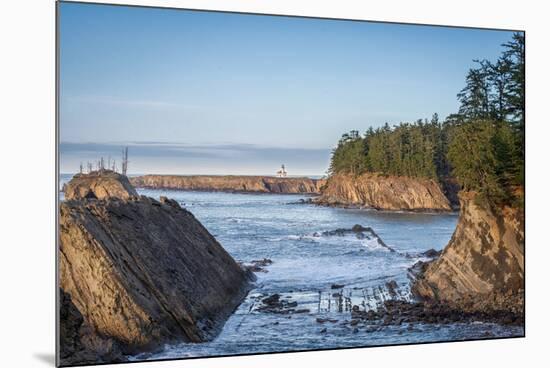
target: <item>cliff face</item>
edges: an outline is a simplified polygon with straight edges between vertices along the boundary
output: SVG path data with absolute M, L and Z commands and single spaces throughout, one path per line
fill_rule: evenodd
M 165 175 L 146 175 L 129 179 L 135 187 L 148 188 L 154 188 L 205 191 L 239 192 L 291 194 L 319 194 L 321 188 L 324 183 L 324 179 L 296 178 L 286 178 L 255 176 L 189 176 Z
M 438 183 L 432 180 L 406 177 L 385 176 L 373 173 L 368 173 L 357 177 L 351 175 L 337 174 L 330 177 L 316 202 L 323 205 L 335 205 L 367 207 L 386 210 L 424 210 L 451 211 L 451 206 Z
M 76 174 L 71 181 L 64 186 L 65 199 L 102 199 L 112 197 L 126 199 L 139 196 L 130 183 L 127 177 L 112 171 L 106 170 L 102 172 L 93 172 L 89 174 Z
M 214 338 L 225 321 L 246 295 L 251 277 L 249 273 L 243 270 L 191 213 L 182 208 L 174 201 L 164 198 L 159 201 L 146 197 L 134 197 L 132 187 L 125 196 L 100 199 L 68 199 L 60 205 L 60 288 L 67 294 L 82 317 L 84 326 L 92 331 L 92 339 L 82 339 L 87 350 L 102 350 L 95 342 L 104 343 L 107 338 L 125 353 L 147 350 L 171 341 L 201 342 Z M 114 179 L 101 178 L 102 186 L 110 188 L 119 184 L 106 182 Z M 91 187 L 96 188 L 100 185 L 90 178 Z M 68 361 L 79 360 L 69 356 Z
M 524 217 L 522 209 L 505 207 L 497 211 L 476 204 L 473 193 L 461 193 L 459 197 L 461 205 L 460 215 L 457 227 L 449 243 L 438 260 L 428 265 L 426 270 L 413 286 L 413 290 L 423 298 L 445 302 L 463 309 L 480 311 L 503 310 L 522 313 L 523 307 L 524 259 Z

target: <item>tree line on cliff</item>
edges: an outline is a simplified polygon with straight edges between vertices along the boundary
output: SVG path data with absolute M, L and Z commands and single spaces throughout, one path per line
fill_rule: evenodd
M 371 172 L 393 175 L 426 178 L 443 181 L 451 177 L 455 178 L 464 190 L 479 192 L 479 197 L 493 204 L 504 203 L 518 205 L 517 189 L 523 185 L 524 177 L 525 77 L 525 41 L 523 33 L 514 33 L 512 39 L 503 45 L 503 52 L 496 62 L 485 60 L 474 60 L 476 67 L 470 69 L 465 78 L 465 86 L 457 95 L 460 105 L 459 111 L 441 121 L 436 113 L 430 120 L 418 120 L 412 123 L 401 123 L 392 127 L 388 124 L 375 129 L 371 127 L 363 135 L 356 130 L 344 134 L 333 151 L 329 170 L 330 174 L 345 173 L 355 175 Z

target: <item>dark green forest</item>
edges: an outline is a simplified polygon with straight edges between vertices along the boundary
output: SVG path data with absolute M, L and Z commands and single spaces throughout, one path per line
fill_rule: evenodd
M 474 60 L 476 66 L 467 72 L 464 88 L 456 95 L 461 106 L 457 112 L 442 120 L 435 113 L 432 118 L 391 126 L 387 123 L 382 127 L 369 129 L 362 134 L 355 130 L 343 135 L 332 153 L 329 174 L 344 173 L 358 175 L 368 172 L 402 176 L 429 178 L 442 182 L 453 177 L 464 190 L 477 192 L 479 198 L 494 204 L 522 205 L 521 190 L 524 181 L 525 111 L 525 41 L 523 33 L 515 33 L 510 41 L 502 45 L 503 51 L 497 61 Z

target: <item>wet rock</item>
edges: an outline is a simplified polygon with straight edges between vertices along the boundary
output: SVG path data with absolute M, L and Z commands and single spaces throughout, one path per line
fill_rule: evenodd
M 394 280 L 392 280 L 388 282 L 387 281 L 386 285 L 388 292 L 392 298 L 394 298 L 398 295 L 397 293 L 398 285 L 396 281 Z
M 327 322 L 334 323 L 338 322 L 338 320 L 329 318 L 318 318 L 320 317 L 316 318 L 316 322 L 319 323 L 325 323 Z
M 320 233 L 316 232 L 312 235 L 318 237 L 323 236 L 327 237 L 332 236 L 344 236 L 349 234 L 353 234 L 359 239 L 375 239 L 378 241 L 379 245 L 387 249 L 391 252 L 397 252 L 385 243 L 371 227 L 363 227 L 362 225 L 356 224 L 350 229 L 340 228 L 333 230 L 328 231 L 324 231 Z
M 259 266 L 253 265 L 242 264 L 242 267 L 247 270 L 254 273 L 266 273 L 269 272 L 265 269 Z
M 408 277 L 414 282 L 422 275 L 423 275 L 427 268 L 430 263 L 431 262 L 417 261 L 414 265 L 408 268 Z
M 421 253 L 420 255 L 429 258 L 436 258 L 440 256 L 442 252 L 441 250 L 439 251 L 435 250 L 433 248 Z
M 276 305 L 280 303 L 280 295 L 278 294 L 274 294 L 266 298 L 262 299 L 262 303 L 263 303 L 269 306 L 273 306 Z
M 342 284 L 332 284 L 331 287 L 331 289 L 340 289 L 344 287 L 346 285 Z
M 373 230 L 369 227 L 363 227 L 363 226 L 359 224 L 355 224 L 352 228 L 351 230 L 354 232 L 359 233 L 366 232 L 368 231 L 369 232 Z
M 242 267 L 252 272 L 257 273 L 266 273 L 269 271 L 264 268 L 265 267 L 270 265 L 274 263 L 271 259 L 265 258 L 264 259 L 258 260 L 253 260 L 249 263 L 242 264 Z
M 322 329 L 318 332 L 322 333 L 326 333 L 327 331 L 327 329 L 325 328 Z
M 265 267 L 270 265 L 274 263 L 273 262 L 272 260 L 267 258 L 262 258 L 264 259 L 256 260 L 252 260 L 251 263 L 256 265 Z
M 382 325 L 401 325 L 405 323 L 411 324 L 416 323 L 445 324 L 460 322 L 469 323 L 474 321 L 493 322 L 491 323 L 520 325 L 524 323 L 523 314 L 505 311 L 501 312 L 484 311 L 456 309 L 455 304 L 450 304 L 435 302 L 409 302 L 401 300 L 387 300 L 376 311 L 370 310 L 366 312 L 356 309 L 351 312 L 352 318 L 365 321 L 375 321 L 379 320 Z
M 299 313 L 304 313 L 309 312 L 309 309 L 301 309 L 295 310 L 294 308 L 298 306 L 298 303 L 295 301 L 290 301 L 286 298 L 282 300 L 280 294 L 274 294 L 270 296 L 262 299 L 262 305 L 256 309 L 262 312 L 282 314 Z

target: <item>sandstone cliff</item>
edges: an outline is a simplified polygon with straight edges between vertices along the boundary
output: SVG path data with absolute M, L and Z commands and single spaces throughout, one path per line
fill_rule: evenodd
M 97 171 L 86 174 L 76 174 L 71 181 L 64 186 L 65 199 L 102 199 L 111 197 L 115 197 L 123 199 L 127 199 L 133 197 L 138 197 L 137 193 L 130 183 L 127 177 L 112 171 L 106 170 L 101 172 Z
M 451 211 L 451 205 L 438 183 L 433 180 L 416 178 L 389 176 L 372 173 L 368 173 L 360 176 L 356 176 L 341 174 L 332 175 L 327 181 L 321 193 L 320 197 L 315 200 L 316 203 L 324 205 L 347 206 L 354 206 L 388 210 L 406 210 L 421 211 L 425 210 L 440 211 Z
M 82 182 L 86 181 L 94 194 L 101 188 L 108 189 L 105 193 L 114 193 L 109 189 L 126 187 L 124 179 L 112 175 L 108 177 L 77 177 L 67 187 L 81 188 L 73 192 L 83 194 L 83 198 L 66 200 L 60 204 L 60 285 L 82 317 L 82 324 L 88 331 L 79 331 L 85 353 L 81 359 L 85 361 L 90 352 L 97 352 L 97 357 L 114 356 L 118 347 L 124 354 L 151 349 L 170 341 L 200 342 L 212 339 L 219 331 L 226 319 L 245 297 L 252 277 L 250 273 L 243 270 L 191 213 L 179 206 L 177 202 L 164 198 L 159 201 L 146 197 L 137 197 L 131 185 L 122 198 L 88 194 Z M 78 361 L 79 357 L 71 356 L 70 352 L 65 355 L 68 362 Z
M 172 189 L 202 191 L 210 191 L 264 193 L 291 194 L 316 194 L 320 193 L 321 188 L 325 181 L 323 179 L 299 178 L 283 178 L 264 176 L 204 176 L 200 175 L 194 176 L 162 175 L 146 175 L 129 179 L 135 187 L 159 189 Z
M 474 193 L 460 193 L 461 210 L 457 227 L 450 241 L 439 259 L 428 265 L 424 273 L 413 285 L 413 290 L 420 296 L 426 299 L 444 302 L 464 310 L 489 312 L 494 311 L 511 311 L 519 314 L 523 314 L 524 256 L 524 218 L 523 209 L 506 207 L 495 209 L 477 203 Z

